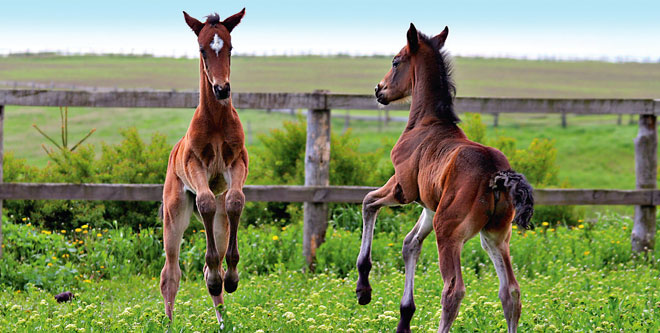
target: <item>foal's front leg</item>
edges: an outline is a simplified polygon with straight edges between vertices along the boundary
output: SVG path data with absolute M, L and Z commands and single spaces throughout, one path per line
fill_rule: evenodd
M 379 210 L 383 206 L 401 204 L 394 198 L 394 191 L 397 185 L 395 176 L 392 176 L 384 186 L 367 194 L 363 201 L 363 220 L 362 241 L 359 255 L 357 261 L 357 267 L 359 275 L 357 285 L 356 292 L 359 304 L 365 305 L 370 302 L 372 289 L 370 285 L 368 277 L 372 266 L 371 257 L 371 251 L 375 221 Z
M 243 155 L 236 160 L 229 169 L 225 177 L 229 186 L 225 199 L 225 207 L 230 225 L 229 242 L 226 255 L 227 269 L 225 276 L 224 285 L 225 289 L 228 293 L 232 293 L 237 289 L 239 278 L 237 270 L 237 265 L 239 261 L 239 254 L 237 242 L 237 234 L 240 218 L 245 202 L 245 197 L 242 189 L 247 177 L 248 169 L 247 152 L 243 150 Z
M 222 278 L 220 274 L 219 267 L 221 258 L 217 250 L 214 235 L 214 217 L 216 213 L 216 208 L 217 202 L 215 196 L 209 187 L 206 168 L 196 159 L 190 159 L 186 167 L 185 173 L 196 194 L 196 206 L 204 225 L 206 237 L 206 247 L 205 262 L 207 267 L 206 280 L 207 289 L 212 296 L 218 296 L 222 291 Z

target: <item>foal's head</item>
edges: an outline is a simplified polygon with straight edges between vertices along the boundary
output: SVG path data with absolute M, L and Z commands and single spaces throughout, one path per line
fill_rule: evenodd
M 198 37 L 199 48 L 202 61 L 204 65 L 204 73 L 210 85 L 212 86 L 215 97 L 219 100 L 224 100 L 230 96 L 230 85 L 229 81 L 230 71 L 230 61 L 232 46 L 230 32 L 239 24 L 245 13 L 245 8 L 242 11 L 227 18 L 222 22 L 217 14 L 209 15 L 205 23 L 203 23 L 183 12 L 185 21 Z
M 414 66 L 416 59 L 428 59 L 428 57 L 435 57 L 443 46 L 448 35 L 448 26 L 439 34 L 431 38 L 425 36 L 418 32 L 414 25 L 411 23 L 407 35 L 407 45 L 392 59 L 392 67 L 382 80 L 378 84 L 375 89 L 375 94 L 379 103 L 386 105 L 393 101 L 407 97 L 411 95 L 415 77 Z

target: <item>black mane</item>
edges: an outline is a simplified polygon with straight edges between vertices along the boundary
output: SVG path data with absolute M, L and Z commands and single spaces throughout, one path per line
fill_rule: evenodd
M 215 25 L 220 23 L 220 17 L 218 13 L 214 13 L 207 16 L 206 17 L 206 24 Z
M 460 119 L 454 110 L 454 100 L 456 92 L 456 88 L 452 76 L 452 71 L 453 67 L 449 56 L 445 51 L 441 49 L 443 45 L 438 45 L 438 42 L 419 32 L 420 41 L 430 46 L 434 52 L 435 58 L 440 76 L 440 100 L 436 108 L 436 114 L 439 118 L 450 121 L 453 123 L 459 123 Z

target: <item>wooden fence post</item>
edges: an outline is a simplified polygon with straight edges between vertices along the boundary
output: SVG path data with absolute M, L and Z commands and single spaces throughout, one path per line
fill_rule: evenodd
M 638 135 L 635 139 L 635 157 L 636 189 L 655 189 L 657 180 L 657 128 L 655 115 L 640 115 Z M 651 251 L 654 247 L 655 243 L 656 223 L 656 206 L 650 205 L 646 206 L 635 206 L 634 224 L 631 236 L 632 252 L 644 252 Z
M 493 122 L 493 127 L 497 128 L 499 123 L 499 113 L 494 113 L 493 116 L 494 117 Z
M 305 158 L 305 186 L 329 186 L 330 141 L 330 133 L 331 117 L 329 109 L 309 109 L 307 120 L 307 136 Z M 303 254 L 306 260 L 307 266 L 310 271 L 314 271 L 316 249 L 324 242 L 328 221 L 328 204 L 324 203 L 304 202 L 303 250 Z M 323 93 L 318 90 L 317 93 Z
M 3 181 L 3 164 L 4 158 L 3 143 L 4 139 L 3 135 L 4 121 L 4 105 L 0 105 L 0 183 L 4 182 Z M 3 249 L 4 243 L 3 243 L 2 220 L 2 213 L 3 203 L 0 199 L 0 259 L 3 254 Z

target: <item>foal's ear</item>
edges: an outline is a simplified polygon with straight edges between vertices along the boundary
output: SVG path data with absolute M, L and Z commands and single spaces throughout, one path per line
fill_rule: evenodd
M 414 53 L 418 50 L 419 46 L 419 42 L 418 33 L 416 28 L 412 22 L 409 29 L 407 33 L 407 42 L 410 52 Z
M 184 18 L 189 27 L 193 30 L 196 35 L 200 35 L 199 34 L 202 29 L 204 25 L 204 24 L 199 21 L 196 19 L 190 16 L 184 11 L 183 10 Z
M 433 37 L 432 40 L 434 43 L 435 44 L 440 48 L 443 46 L 447 38 L 449 29 L 448 28 L 447 26 L 446 26 L 443 31 L 439 34 Z
M 222 22 L 222 23 L 227 29 L 230 32 L 238 25 L 245 14 L 245 9 L 244 7 L 241 11 L 229 17 Z

